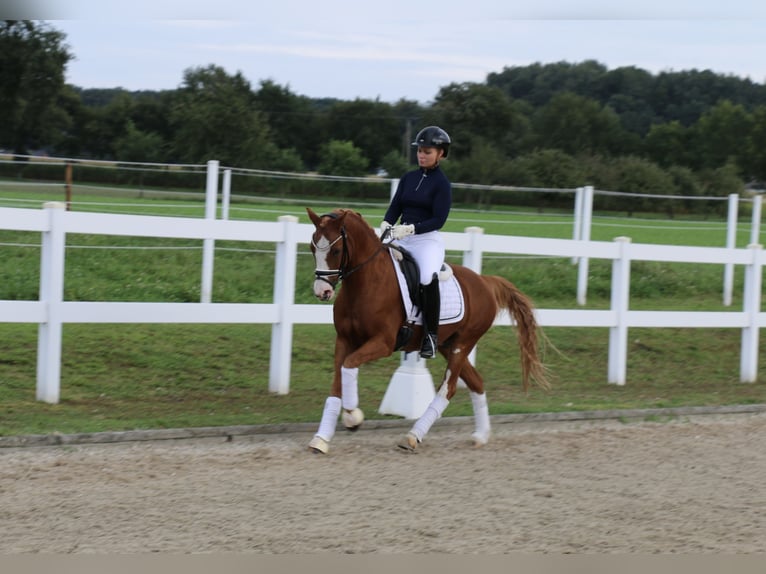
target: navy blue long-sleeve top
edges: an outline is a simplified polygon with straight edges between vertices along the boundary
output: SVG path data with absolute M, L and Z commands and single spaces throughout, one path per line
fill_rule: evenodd
M 426 233 L 442 228 L 447 219 L 451 208 L 452 198 L 450 182 L 439 166 L 426 170 L 420 168 L 405 173 L 400 180 L 397 189 L 386 213 L 384 219 L 394 225 L 401 216 L 401 224 L 414 224 L 416 234 Z

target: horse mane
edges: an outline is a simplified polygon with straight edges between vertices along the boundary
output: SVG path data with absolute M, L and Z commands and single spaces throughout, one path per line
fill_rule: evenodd
M 348 235 L 353 240 L 359 240 L 358 232 L 366 233 L 366 238 L 378 241 L 378 237 L 374 230 L 360 213 L 352 209 L 344 208 L 335 208 L 330 213 L 326 213 L 322 216 L 328 216 L 337 221 L 342 225 L 345 225 L 352 233 Z
M 352 220 L 354 219 L 374 233 L 374 230 L 365 219 L 359 212 L 351 209 L 345 208 L 335 208 L 329 214 L 325 214 L 337 219 L 345 221 L 350 215 Z

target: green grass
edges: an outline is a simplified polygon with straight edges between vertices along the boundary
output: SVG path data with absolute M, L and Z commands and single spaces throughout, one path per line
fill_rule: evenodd
M 0 435 L 317 421 L 330 386 L 334 333 L 331 325 L 299 325 L 295 327 L 290 393 L 283 396 L 268 392 L 270 325 L 65 325 L 60 403 L 52 406 L 35 400 L 37 325 L 0 324 Z M 549 349 L 545 357 L 554 384 L 548 393 L 534 388 L 526 395 L 521 391 L 515 335 L 510 327 L 495 327 L 479 343 L 477 366 L 485 377 L 491 414 L 508 413 L 766 403 L 766 356 L 762 353 L 758 383 L 738 383 L 740 332 L 733 329 L 630 329 L 626 386 L 607 384 L 608 329 L 548 328 L 545 333 L 559 352 Z M 201 251 L 200 241 L 72 235 L 68 237 L 65 300 L 199 302 Z M 728 310 L 741 308 L 742 270 L 736 270 L 733 307 L 722 306 L 722 266 L 636 262 L 632 265 L 631 309 Z M 271 302 L 274 266 L 273 244 L 218 241 L 216 247 L 214 302 Z M 503 257 L 486 255 L 482 272 L 509 277 L 542 308 L 576 308 L 576 267 L 563 258 Z M 720 221 L 684 222 L 634 218 L 602 217 L 594 228 L 593 239 L 611 240 L 614 235 L 629 235 L 636 242 L 723 246 L 725 231 Z M 39 234 L 0 231 L 0 299 L 36 300 L 39 280 Z M 459 232 L 469 225 L 483 226 L 486 233 L 570 238 L 572 222 L 563 215 L 519 211 L 482 213 L 456 208 L 446 230 Z M 369 418 L 386 418 L 376 412 L 400 357 L 398 353 L 360 369 L 360 405 Z M 126 212 L 184 216 L 201 216 L 200 202 L 98 198 L 99 209 L 109 202 Z M 591 259 L 587 308 L 609 308 L 611 264 Z M 295 214 L 306 224 L 304 205 L 246 204 L 232 211 L 232 218 L 274 220 L 281 214 Z M 298 257 L 297 303 L 316 303 L 310 290 L 313 262 L 306 249 Z M 446 413 L 447 417 L 472 413 L 466 390 L 461 390 Z M 383 207 L 359 209 L 374 226 L 382 217 Z M 441 379 L 444 361 L 428 361 L 435 383 Z M 75 209 L 97 209 L 94 205 L 77 203 Z M 459 262 L 462 254 L 450 253 L 450 261 Z M 745 243 L 749 232 L 744 225 L 740 231 Z

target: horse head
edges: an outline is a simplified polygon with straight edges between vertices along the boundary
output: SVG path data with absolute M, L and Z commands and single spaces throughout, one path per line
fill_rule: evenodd
M 367 224 L 359 213 L 346 209 L 336 209 L 331 212 L 319 215 L 310 208 L 306 208 L 309 217 L 316 229 L 312 236 L 311 249 L 315 259 L 315 277 L 313 288 L 315 296 L 322 301 L 330 301 L 335 295 L 337 285 L 341 280 L 355 272 L 380 250 L 381 245 L 373 229 Z M 370 247 L 363 247 L 369 243 Z
M 306 208 L 309 217 L 316 228 L 311 241 L 311 250 L 315 260 L 315 277 L 313 288 L 315 296 L 322 301 L 329 301 L 334 297 L 337 285 L 342 276 L 342 270 L 344 263 L 344 253 L 347 254 L 344 223 L 346 211 L 338 210 L 319 216 L 310 208 Z

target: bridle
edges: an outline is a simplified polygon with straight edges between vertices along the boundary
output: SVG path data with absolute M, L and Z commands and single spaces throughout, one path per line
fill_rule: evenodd
M 321 281 L 328 283 L 334 290 L 338 283 L 364 266 L 377 256 L 383 250 L 384 246 L 382 243 L 378 249 L 364 261 L 349 269 L 349 263 L 350 257 L 345 226 L 341 226 L 339 236 L 332 241 L 325 247 L 320 248 L 312 238 L 311 245 L 318 251 L 327 251 L 338 242 L 342 240 L 342 250 L 340 263 L 338 268 L 325 270 L 315 269 L 315 279 Z M 333 213 L 328 213 L 321 216 L 337 219 L 339 214 Z M 327 278 L 332 276 L 336 276 L 335 281 Z

